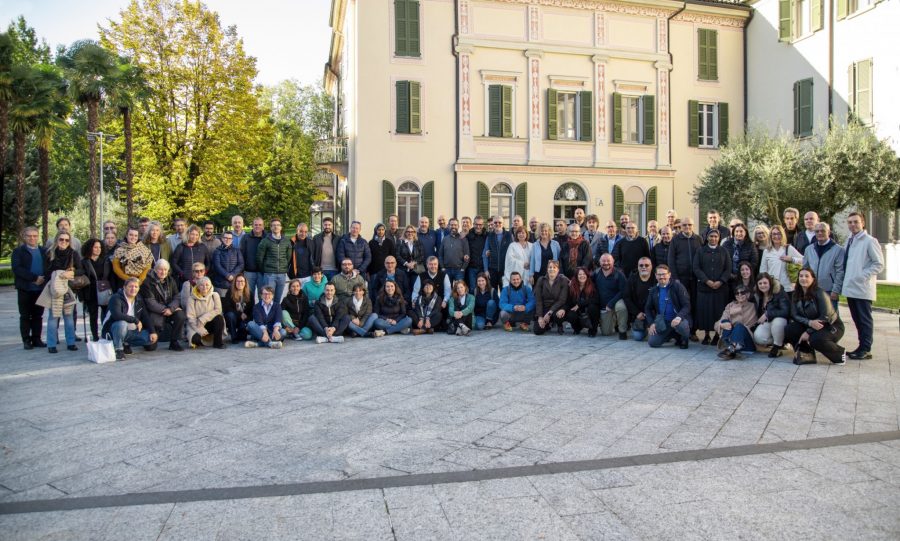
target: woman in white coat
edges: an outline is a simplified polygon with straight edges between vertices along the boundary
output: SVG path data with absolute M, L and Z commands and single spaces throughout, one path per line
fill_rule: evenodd
M 771 227 L 767 249 L 763 250 L 760 267 L 760 273 L 766 273 L 778 280 L 785 292 L 792 292 L 795 284 L 789 277 L 787 267 L 790 262 L 801 266 L 804 257 L 792 246 L 786 243 L 786 233 L 781 225 Z
M 524 283 L 529 284 L 532 273 L 530 269 L 530 263 L 532 255 L 533 247 L 532 243 L 528 242 L 528 233 L 524 227 L 518 227 L 514 232 L 514 241 L 509 247 L 506 255 L 503 282 L 504 287 L 508 286 L 510 276 L 513 272 L 517 272 L 521 274 Z

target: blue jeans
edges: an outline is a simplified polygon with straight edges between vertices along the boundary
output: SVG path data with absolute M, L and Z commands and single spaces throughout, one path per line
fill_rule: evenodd
M 458 269 L 446 269 L 445 274 L 450 278 L 451 287 L 456 281 L 465 279 L 465 271 Z
M 752 332 L 747 329 L 747 327 L 740 323 L 735 323 L 731 330 L 724 330 L 721 335 L 723 340 L 732 342 L 741 347 L 740 350 L 748 352 L 756 352 L 756 347 Z
M 676 328 L 669 327 L 662 333 L 658 333 L 649 337 L 648 343 L 651 348 L 656 348 L 660 347 L 672 338 L 677 338 L 683 341 L 687 341 L 691 333 L 690 325 L 687 320 L 683 319 Z
M 270 347 L 275 341 L 272 335 L 275 328 L 268 328 L 258 324 L 254 321 L 250 321 L 247 325 L 247 330 L 250 336 L 262 347 Z M 263 342 L 262 339 L 264 329 L 268 332 L 269 338 L 269 342 Z
M 484 316 L 475 315 L 475 330 L 483 330 L 487 322 L 489 321 L 493 324 L 496 322 L 497 304 L 494 300 L 489 300 L 486 305 L 485 314 Z
M 409 316 L 405 316 L 397 321 L 392 326 L 387 320 L 379 318 L 374 322 L 374 327 L 379 330 L 383 330 L 387 335 L 399 333 L 404 329 L 409 329 L 412 325 L 412 320 Z
M 250 271 L 244 271 L 243 274 L 246 280 L 248 289 L 251 296 L 251 302 L 254 303 L 260 298 L 261 289 L 264 284 L 262 282 L 262 273 Z
M 228 332 L 233 340 L 244 340 L 247 336 L 247 321 L 241 320 L 239 315 L 235 312 L 228 312 L 224 314 L 226 321 Z
M 114 345 L 114 349 L 118 351 L 123 349 L 126 344 L 130 346 L 146 346 L 150 344 L 149 331 L 145 329 L 141 331 L 133 330 L 128 329 L 128 323 L 124 321 L 115 321 L 110 328 L 110 334 Z
M 284 292 L 287 281 L 287 275 L 282 273 L 266 273 L 262 275 L 263 279 L 262 280 L 263 286 L 268 286 L 274 288 L 274 302 L 276 305 L 280 305 Z
M 470 267 L 466 271 L 466 279 L 469 286 L 470 292 L 476 289 L 476 282 L 477 276 L 482 270 Z M 490 284 L 487 285 L 490 286 Z
M 75 339 L 76 333 L 74 317 L 74 313 L 64 313 L 62 317 L 64 325 L 65 338 L 67 345 L 74 345 L 76 341 Z M 59 317 L 48 316 L 47 331 L 47 343 L 48 347 L 57 347 L 58 343 L 58 333 Z
M 633 340 L 638 341 L 643 341 L 645 337 L 646 339 L 647 334 L 647 330 L 636 330 L 632 329 L 632 336 Z
M 378 318 L 377 314 L 371 314 L 363 321 L 361 326 L 355 325 L 351 320 L 351 316 L 346 316 L 348 320 L 347 324 L 347 328 L 359 336 L 364 337 L 372 328 Z

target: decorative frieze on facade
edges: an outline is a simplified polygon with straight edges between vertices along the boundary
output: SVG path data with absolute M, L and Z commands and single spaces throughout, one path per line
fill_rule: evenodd
M 461 81 L 461 99 L 462 103 L 461 111 L 462 131 L 463 135 L 471 135 L 471 103 L 470 80 L 470 58 L 468 53 L 460 53 L 460 59 Z
M 469 0 L 459 0 L 459 25 L 461 34 L 469 34 Z
M 668 24 L 667 19 L 663 17 L 657 17 L 658 35 L 658 46 L 657 50 L 661 53 L 668 53 L 668 38 L 667 34 Z
M 540 23 L 541 23 L 539 7 L 537 6 L 529 6 L 529 41 L 536 41 L 540 40 Z
M 690 13 L 684 12 L 673 18 L 673 21 L 698 23 L 706 25 L 739 28 L 743 28 L 748 19 L 728 17 L 701 13 Z
M 647 6 L 639 6 L 615 3 L 614 2 L 591 0 L 495 0 L 499 2 L 522 4 L 530 4 L 532 9 L 538 6 L 543 6 L 567 8 L 595 10 L 613 13 L 617 13 L 653 17 L 668 17 L 677 10 L 675 9 L 666 9 Z
M 606 30 L 605 26 L 606 20 L 605 14 L 602 12 L 595 12 L 596 25 L 595 42 L 595 46 L 601 47 L 606 45 Z

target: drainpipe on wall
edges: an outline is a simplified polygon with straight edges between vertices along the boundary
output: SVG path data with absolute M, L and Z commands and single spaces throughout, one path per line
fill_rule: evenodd
M 743 97 L 744 105 L 743 109 L 744 125 L 745 134 L 748 129 L 748 118 L 749 114 L 748 107 L 748 95 L 749 90 L 748 79 L 748 40 L 747 31 L 755 13 L 755 9 L 751 9 L 743 33 Z
M 833 98 L 834 90 L 833 86 L 834 82 L 834 28 L 835 24 L 834 17 L 834 2 L 827 2 L 828 8 L 828 23 L 829 27 L 828 34 L 828 121 L 829 131 L 832 126 L 833 106 L 834 108 Z
M 685 10 L 688 4 L 685 2 L 680 9 L 667 18 L 666 24 L 667 49 L 670 58 L 670 62 L 674 67 L 674 62 L 671 50 L 671 20 Z M 671 89 L 672 87 L 670 80 L 668 98 L 669 122 L 671 128 L 672 94 Z M 671 208 L 675 208 L 675 179 L 673 175 L 672 180 L 672 190 L 671 188 L 672 197 Z M 671 133 L 671 129 L 669 129 L 670 136 L 669 153 L 669 163 L 673 164 L 672 155 L 673 147 Z
M 458 174 L 456 167 L 460 154 L 460 131 L 459 127 L 460 113 L 460 75 L 459 77 L 460 63 L 459 56 L 456 50 L 459 40 L 459 13 L 458 0 L 454 0 L 454 34 L 451 43 L 451 52 L 455 58 L 455 118 L 456 124 L 454 129 L 456 133 L 455 142 L 455 160 L 453 166 L 453 217 L 458 216 Z

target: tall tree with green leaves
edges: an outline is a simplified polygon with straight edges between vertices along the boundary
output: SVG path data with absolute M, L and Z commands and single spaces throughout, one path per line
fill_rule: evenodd
M 27 139 L 37 127 L 39 115 L 50 106 L 45 100 L 49 97 L 41 91 L 41 75 L 39 70 L 35 67 L 24 65 L 17 65 L 11 70 L 13 90 L 9 106 L 9 117 L 8 124 L 13 136 L 14 158 L 14 170 L 16 186 L 16 233 L 20 233 L 25 227 L 25 160 Z
M 122 116 L 124 147 L 123 155 L 125 164 L 126 204 L 128 223 L 132 223 L 134 218 L 133 161 L 133 141 L 132 118 L 134 109 L 148 97 L 148 89 L 140 68 L 125 57 L 120 57 L 117 65 L 118 73 L 117 84 L 112 90 L 110 100 Z
M 0 36 L 0 208 L 2 208 L 4 192 L 8 136 L 8 116 L 9 102 L 12 97 L 13 91 L 12 85 L 13 81 L 12 73 L 13 61 L 13 45 L 12 38 L 8 32 L 2 32 Z M 0 230 L 4 230 L 2 213 L 0 211 Z
M 185 0 L 133 0 L 108 27 L 101 29 L 102 42 L 141 68 L 148 89 L 147 98 L 134 115 L 135 147 L 135 191 L 146 204 L 144 213 L 167 222 L 176 215 L 199 219 L 215 215 L 232 204 L 244 204 L 249 196 L 249 168 L 265 161 L 267 145 L 272 136 L 272 129 L 259 105 L 253 79 L 257 73 L 255 59 L 247 55 L 235 27 L 222 28 L 217 14 L 201 3 Z
M 85 108 L 87 115 L 89 132 L 96 132 L 99 125 L 101 102 L 116 85 L 118 73 L 115 56 L 99 44 L 91 40 L 81 40 L 74 43 L 57 57 L 57 64 L 62 67 L 69 82 L 69 93 L 77 104 Z M 89 195 L 91 207 L 90 218 L 90 230 L 92 235 L 97 235 L 97 198 L 99 189 L 97 171 L 96 138 L 88 138 L 89 152 L 89 170 L 90 178 Z
M 37 90 L 39 97 L 37 101 L 41 106 L 35 118 L 34 135 L 37 144 L 38 158 L 39 187 L 41 198 L 41 215 L 43 242 L 47 241 L 49 229 L 50 157 L 50 153 L 54 137 L 58 130 L 67 126 L 66 121 L 72 109 L 70 100 L 67 95 L 67 85 L 58 67 L 47 64 L 41 64 L 36 67 L 39 86 Z

